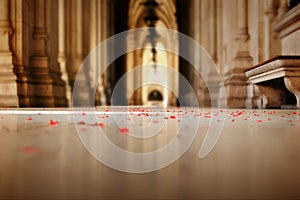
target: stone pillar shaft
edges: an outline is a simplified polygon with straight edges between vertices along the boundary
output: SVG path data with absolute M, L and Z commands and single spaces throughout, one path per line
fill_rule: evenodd
M 0 3 L 1 7 L 0 20 L 3 21 L 7 21 L 9 18 L 9 0 L 1 0 Z
M 252 58 L 249 51 L 249 42 L 250 36 L 248 32 L 248 0 L 237 0 L 237 14 L 236 12 L 237 19 L 237 23 L 235 35 L 234 48 L 235 56 L 232 62 L 232 66 L 227 71 L 224 78 L 225 89 L 226 91 L 225 104 L 230 108 L 243 108 L 246 106 L 247 92 L 247 79 L 245 75 L 245 71 L 249 69 L 252 65 Z
M 235 37 L 236 41 L 236 57 L 241 56 L 241 54 L 249 54 L 249 49 L 248 40 L 250 37 L 248 31 L 248 5 L 247 7 L 248 1 L 246 0 L 238 0 L 237 3 L 237 17 L 238 15 L 237 22 L 237 29 Z
M 201 52 L 192 52 L 192 50 L 190 50 L 190 54 L 192 58 L 196 64 L 196 66 L 191 66 L 191 69 L 189 70 L 188 77 L 192 87 L 194 91 L 191 91 L 191 93 L 195 93 L 197 96 L 199 105 L 202 106 L 204 105 L 204 92 L 205 94 L 204 87 L 203 88 L 204 83 L 201 77 L 197 74 L 199 72 L 194 68 L 201 68 Z M 201 1 L 191 1 L 189 7 L 189 20 L 191 24 L 189 24 L 189 29 L 188 31 L 190 36 L 195 40 L 200 43 L 201 41 L 201 11 Z
M 65 89 L 65 84 L 61 77 L 61 73 L 58 67 L 58 29 L 57 27 L 58 23 L 57 17 L 58 7 L 57 1 L 41 0 L 35 0 L 34 9 L 33 30 L 31 44 L 31 55 L 29 58 L 29 67 L 26 68 L 29 72 L 28 82 L 29 86 L 29 105 L 25 105 L 23 106 L 44 107 L 66 106 Z
M 10 13 L 10 0 L 0 0 L 0 57 L 0 106 L 11 107 L 18 107 L 17 88 L 16 77 L 13 71 L 14 67 L 12 62 L 13 58 L 10 46 L 10 38 L 12 31 L 9 13 Z
M 71 7 L 70 16 L 70 30 L 71 28 L 70 35 L 71 40 L 70 57 L 70 64 L 73 66 L 70 66 L 72 70 L 71 75 L 71 82 L 72 84 L 76 81 L 77 90 L 76 88 L 77 93 L 72 93 L 73 101 L 73 105 L 80 106 L 88 106 L 94 104 L 94 102 L 90 102 L 90 95 L 95 95 L 91 90 L 91 81 L 89 77 L 89 71 L 88 66 L 84 66 L 84 73 L 77 73 L 84 59 L 84 53 L 86 53 L 87 49 L 86 47 L 89 46 L 88 40 L 90 40 L 89 35 L 85 36 L 83 35 L 84 31 L 88 33 L 91 31 L 89 30 L 84 30 L 85 26 L 91 23 L 88 21 L 84 21 L 84 19 L 89 20 L 85 16 L 83 11 L 83 7 L 85 6 L 87 2 L 80 0 L 75 1 L 71 0 L 70 3 Z M 87 45 L 83 45 L 83 36 L 87 41 Z
M 34 29 L 33 38 L 35 42 L 34 49 L 34 55 L 37 56 L 46 56 L 46 49 L 47 44 L 46 44 L 48 36 L 47 33 L 45 18 L 45 0 L 35 0 L 35 12 Z
M 9 41 L 9 37 L 12 32 L 11 25 L 10 27 L 9 9 L 9 1 L 7 0 L 1 0 L 0 3 L 0 42 L 1 40 L 0 51 L 2 53 L 10 53 Z
M 47 54 L 47 41 L 48 37 L 45 20 L 46 17 L 45 0 L 34 0 L 34 19 L 32 39 L 31 45 L 32 53 L 29 59 L 30 70 L 29 81 L 29 92 L 30 100 L 29 106 L 44 107 L 54 107 L 53 87 L 51 87 L 52 81 L 50 77 L 48 67 L 49 69 L 49 64 Z
M 265 55 L 264 60 L 266 60 L 270 59 L 275 56 L 280 55 L 281 50 L 280 41 L 278 34 L 273 28 L 273 24 L 277 17 L 276 1 L 274 0 L 266 0 L 265 3 L 265 10 L 264 8 L 265 16 L 264 22 L 265 30 L 265 37 L 264 51 L 265 49 L 264 57 Z
M 58 19 L 59 17 L 58 26 L 58 59 L 59 63 L 63 81 L 66 83 L 66 96 L 68 103 L 69 107 L 71 104 L 71 88 L 69 84 L 69 78 L 66 65 L 67 63 L 66 50 L 65 45 L 66 47 L 66 30 L 65 7 L 65 0 L 59 0 L 58 3 Z

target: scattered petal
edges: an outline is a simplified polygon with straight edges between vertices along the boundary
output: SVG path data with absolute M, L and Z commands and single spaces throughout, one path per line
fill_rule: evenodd
M 78 122 L 79 125 L 83 125 L 87 124 L 83 121 Z
M 81 127 L 83 128 L 80 128 L 81 133 L 82 132 L 86 132 L 88 129 L 85 127 Z
M 32 154 L 30 155 L 34 154 L 37 154 L 39 152 L 39 148 L 34 146 L 23 146 L 22 148 L 21 146 L 21 151 L 26 154 Z
M 51 119 L 49 123 L 51 126 L 57 125 L 59 122 L 57 121 L 55 121 Z
M 123 134 L 128 134 L 129 130 L 127 129 L 129 128 L 124 127 L 120 128 L 120 132 Z
M 99 126 L 102 128 L 104 127 L 104 125 L 101 121 L 98 125 Z

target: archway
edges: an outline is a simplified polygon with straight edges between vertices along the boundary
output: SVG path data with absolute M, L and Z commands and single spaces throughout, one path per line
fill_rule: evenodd
M 154 63 L 152 58 L 153 52 L 153 45 L 147 36 L 148 35 L 142 35 L 130 36 L 127 42 L 136 44 L 137 42 L 139 46 L 144 46 L 144 49 L 138 50 L 131 52 L 126 55 L 127 67 L 127 71 L 134 69 L 134 68 L 142 65 L 143 69 L 140 73 L 128 78 L 127 84 L 128 92 L 133 88 L 138 88 L 134 94 L 126 94 L 130 105 L 149 105 L 148 98 L 150 88 L 160 91 L 163 97 L 163 104 L 166 106 L 172 106 L 176 105 L 176 97 L 178 94 L 178 76 L 170 77 L 167 72 L 166 66 L 178 71 L 178 56 L 174 54 L 170 53 L 164 50 L 171 46 L 173 48 L 178 49 L 178 38 L 171 38 L 158 31 L 155 45 L 156 53 L 156 60 Z M 174 1 L 170 0 L 156 0 L 158 5 L 155 11 L 156 15 L 159 18 L 155 24 L 155 27 L 178 30 L 177 23 L 175 15 L 176 9 Z M 144 22 L 145 15 L 144 0 L 130 0 L 128 24 L 130 29 L 140 28 L 149 26 Z M 164 81 L 165 87 L 150 85 L 146 85 L 141 87 L 135 83 L 142 83 L 145 81 L 152 81 L 155 83 L 156 78 L 160 78 Z M 171 94 L 170 90 L 176 92 Z
M 163 97 L 161 93 L 157 90 L 155 90 L 151 91 L 151 92 L 148 96 L 148 100 L 151 101 L 163 101 Z

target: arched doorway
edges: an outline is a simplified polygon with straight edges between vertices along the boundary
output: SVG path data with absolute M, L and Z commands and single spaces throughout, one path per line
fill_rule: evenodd
M 150 106 L 162 106 L 163 104 L 163 96 L 161 92 L 155 89 L 153 90 L 149 93 L 147 100 L 148 98 L 148 102 L 147 105 Z
M 177 71 L 178 71 L 178 56 L 167 51 L 170 47 L 178 49 L 178 39 L 169 37 L 158 31 L 155 45 L 156 55 L 155 64 L 152 57 L 153 53 L 153 45 L 147 36 L 148 35 L 137 35 L 134 37 L 128 38 L 128 43 L 138 43 L 138 46 L 143 46 L 144 48 L 127 54 L 126 58 L 127 64 L 127 71 L 128 71 L 137 67 L 142 66 L 142 70 L 133 76 L 128 78 L 127 85 L 128 91 L 132 91 L 132 88 L 139 88 L 132 94 L 127 93 L 127 97 L 130 105 L 149 105 L 149 100 L 148 98 L 151 91 L 155 90 L 159 91 L 164 98 L 162 102 L 164 106 L 172 106 L 176 105 L 176 97 L 178 94 L 178 76 L 170 76 L 167 72 L 167 66 Z M 176 18 L 176 8 L 173 0 L 156 0 L 158 7 L 154 10 L 158 19 L 154 27 L 178 30 Z M 129 6 L 128 24 L 130 29 L 140 28 L 149 26 L 145 23 L 145 11 L 144 0 L 131 0 Z M 154 83 L 154 84 L 146 85 L 140 87 L 134 84 L 138 83 L 149 82 L 149 81 Z M 155 85 L 156 79 L 160 79 L 164 86 Z
M 148 96 L 148 100 L 151 101 L 163 101 L 163 97 L 161 93 L 157 90 L 153 90 Z

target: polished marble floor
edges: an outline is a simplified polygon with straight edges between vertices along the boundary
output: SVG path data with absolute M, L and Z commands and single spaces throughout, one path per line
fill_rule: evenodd
M 171 199 L 187 199 L 191 198 L 220 199 L 300 199 L 300 110 L 218 110 L 187 108 L 176 108 L 160 109 L 137 107 L 100 107 L 95 110 L 85 109 L 0 109 L 0 199 L 22 198 L 33 199 L 100 199 L 115 199 L 119 198 L 128 199 Z M 161 169 L 144 173 L 128 173 L 114 169 L 99 161 L 97 157 L 87 147 L 85 141 L 92 140 L 100 131 L 116 146 L 127 151 L 141 154 L 151 152 L 169 145 L 174 139 L 179 144 L 186 142 L 188 134 L 195 132 L 196 136 L 191 145 L 180 158 Z M 205 138 L 215 126 L 222 127 L 218 140 L 208 155 L 199 160 L 199 150 Z M 132 166 L 136 170 L 144 167 L 156 165 L 147 161 L 136 164 L 126 157 L 120 159 L 121 166 Z M 116 154 L 103 148 L 106 158 L 117 158 Z M 96 139 L 93 145 L 96 149 L 100 146 Z M 151 130 L 157 134 L 151 136 Z

